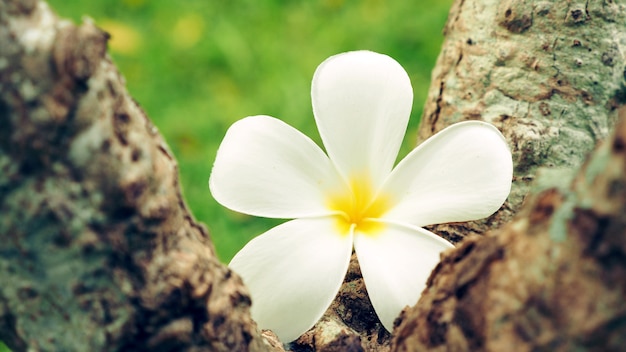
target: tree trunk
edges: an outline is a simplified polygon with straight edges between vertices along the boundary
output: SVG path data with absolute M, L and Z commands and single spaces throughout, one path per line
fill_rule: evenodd
M 626 38 L 626 7 L 611 0 L 591 1 L 457 0 L 451 9 L 444 32 L 446 37 L 435 69 L 419 133 L 422 140 L 451 124 L 468 119 L 480 119 L 496 125 L 506 136 L 514 156 L 514 177 L 511 195 L 501 211 L 488 219 L 469 223 L 436 226 L 432 229 L 455 242 L 470 234 L 481 234 L 489 229 L 496 228 L 509 221 L 519 208 L 541 167 L 576 169 L 597 143 L 606 137 L 615 119 L 615 110 L 624 97 L 624 57 Z
M 625 100 L 623 44 L 626 40 L 626 8 L 609 0 L 599 2 L 459 0 L 452 8 L 446 28 L 446 40 L 435 71 L 420 133 L 422 139 L 457 121 L 480 118 L 499 126 L 511 144 L 516 168 L 512 195 L 499 213 L 485 221 L 432 227 L 460 245 L 444 255 L 419 303 L 403 313 L 390 340 L 372 310 L 355 260 L 335 302 L 319 324 L 290 347 L 294 350 L 511 350 L 609 350 L 626 346 L 626 109 L 614 135 L 575 173 L 595 144 L 609 133 L 619 105 Z M 107 35 L 88 22 L 78 27 L 57 19 L 43 2 L 35 0 L 0 0 L 0 267 L 0 338 L 15 351 L 38 350 L 280 351 L 284 348 L 271 332 L 259 333 L 249 314 L 249 297 L 239 278 L 218 262 L 206 230 L 187 210 L 179 190 L 176 164 L 161 136 L 125 90 L 122 79 L 105 52 Z M 503 226 L 484 237 L 468 236 Z M 539 168 L 550 169 L 539 178 Z M 522 199 L 531 191 L 521 211 Z
M 267 349 L 249 314 L 250 301 L 242 282 L 218 261 L 205 227 L 194 220 L 181 198 L 176 163 L 161 136 L 127 92 L 122 79 L 106 53 L 107 34 L 88 22 L 79 27 L 57 19 L 43 1 L 0 0 L 0 247 L 0 338 L 14 351 L 234 351 Z
M 442 261 L 429 278 L 428 287 L 416 305 L 403 313 L 393 336 L 392 351 L 623 351 L 626 341 L 626 108 L 622 107 L 615 133 L 596 150 L 570 182 L 572 173 L 559 171 L 537 185 L 516 218 L 499 230 L 490 232 L 484 237 L 475 236 L 465 239 L 458 247 L 444 255 Z
M 608 133 L 615 119 L 617 108 L 625 102 L 623 53 L 626 49 L 626 7 L 611 1 L 580 2 L 562 1 L 550 2 L 468 0 L 455 2 L 446 29 L 446 40 L 435 72 L 420 134 L 425 137 L 454 122 L 467 119 L 483 119 L 497 125 L 508 139 L 514 155 L 515 173 L 512 193 L 502 210 L 485 222 L 435 226 L 435 231 L 443 232 L 453 239 L 488 230 L 508 221 L 506 225 L 484 237 L 466 237 L 457 248 L 445 254 L 417 305 L 404 312 L 394 333 L 391 350 L 404 351 L 604 351 L 623 350 L 626 341 L 626 108 L 620 108 L 620 119 L 613 135 L 579 168 L 587 152 Z M 516 218 L 511 219 L 530 190 Z

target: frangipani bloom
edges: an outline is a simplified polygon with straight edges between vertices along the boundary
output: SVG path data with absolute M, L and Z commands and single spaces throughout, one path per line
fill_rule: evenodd
M 261 329 L 272 329 L 283 341 L 292 341 L 316 323 L 335 297 L 346 274 L 352 250 L 356 252 L 366 287 L 376 313 L 387 330 L 392 331 L 394 320 L 405 306 L 416 303 L 430 273 L 438 262 L 441 251 L 453 247 L 449 242 L 420 227 L 432 224 L 473 220 L 491 215 L 502 205 L 510 190 L 512 175 L 512 158 L 503 136 L 491 124 L 475 121 L 461 122 L 448 127 L 420 145 L 393 168 L 407 125 L 412 103 L 412 90 L 408 75 L 398 63 L 388 56 L 366 51 L 356 51 L 333 56 L 320 65 L 314 75 L 311 94 L 315 118 L 327 155 L 308 137 L 281 121 L 268 116 L 247 117 L 233 124 L 228 131 L 219 149 L 209 182 L 211 191 L 216 200 L 226 207 L 239 212 L 262 217 L 292 219 L 253 239 L 231 260 L 230 267 L 241 276 L 252 294 L 251 313 Z

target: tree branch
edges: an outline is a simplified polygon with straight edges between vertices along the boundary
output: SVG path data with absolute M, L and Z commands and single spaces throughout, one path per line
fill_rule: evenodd
M 0 0 L 0 178 L 0 309 L 0 337 L 13 351 L 40 350 L 226 351 L 267 349 L 249 314 L 250 299 L 240 279 L 218 261 L 205 227 L 193 219 L 181 196 L 175 160 L 157 130 L 125 90 L 123 80 L 105 52 L 108 35 L 88 21 L 78 27 L 57 18 L 43 1 Z
M 406 311 L 394 333 L 393 348 L 398 351 L 497 351 L 508 350 L 512 346 L 521 351 L 615 351 L 623 349 L 626 343 L 626 257 L 626 107 L 622 107 L 614 134 L 596 150 L 576 174 L 573 182 L 563 182 L 572 176 L 568 171 L 555 172 L 537 185 L 516 218 L 500 230 L 489 232 L 486 237 L 468 237 L 455 250 L 448 252 L 430 277 L 427 289 L 416 306 Z
M 452 8 L 444 31 L 446 38 L 435 69 L 419 132 L 422 140 L 449 125 L 463 120 L 480 119 L 496 125 L 506 136 L 513 153 L 515 170 L 511 195 L 500 211 L 488 219 L 469 223 L 434 226 L 432 230 L 456 242 L 469 234 L 482 234 L 487 230 L 499 227 L 511 219 L 520 207 L 540 167 L 576 169 L 596 144 L 607 136 L 616 118 L 615 110 L 624 98 L 624 44 L 626 40 L 626 9 L 624 5 L 611 1 L 577 2 L 563 0 L 538 2 L 522 0 L 457 0 Z
M 394 332 L 392 351 L 499 351 L 512 349 L 524 351 L 619 350 L 626 344 L 626 246 L 626 157 L 624 153 L 626 137 L 626 107 L 619 110 L 620 120 L 613 134 L 580 166 L 589 150 L 606 136 L 616 118 L 618 107 L 624 103 L 624 44 L 626 37 L 625 7 L 611 1 L 574 4 L 568 1 L 549 2 L 466 0 L 457 1 L 451 12 L 446 29 L 447 36 L 434 77 L 421 131 L 423 138 L 455 121 L 477 118 L 492 122 L 502 130 L 511 145 L 516 165 L 512 195 L 501 211 L 483 223 L 437 225 L 434 229 L 454 239 L 465 238 L 458 247 L 446 254 L 429 279 L 428 287 L 417 304 L 402 315 Z M 466 235 L 496 228 L 503 223 L 507 224 L 483 237 Z

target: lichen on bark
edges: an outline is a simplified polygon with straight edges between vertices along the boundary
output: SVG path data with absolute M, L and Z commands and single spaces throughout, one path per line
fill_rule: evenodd
M 462 120 L 479 119 L 495 124 L 507 138 L 513 154 L 515 168 L 512 192 L 501 211 L 487 220 L 462 224 L 433 227 L 455 242 L 469 234 L 480 234 L 489 229 L 500 226 L 510 219 L 518 208 L 541 167 L 575 169 L 598 142 L 606 136 L 615 120 L 615 109 L 624 98 L 624 44 L 626 40 L 626 10 L 623 4 L 611 1 L 573 2 L 568 1 L 458 0 L 452 7 L 444 32 L 446 37 L 436 66 L 433 72 L 431 86 L 423 115 L 420 136 L 422 140 L 451 124 Z

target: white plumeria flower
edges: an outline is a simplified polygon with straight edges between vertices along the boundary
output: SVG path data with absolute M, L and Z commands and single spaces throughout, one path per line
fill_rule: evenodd
M 328 156 L 308 137 L 278 119 L 267 116 L 248 117 L 232 124 L 219 149 L 209 182 L 212 194 L 219 203 L 232 210 L 261 217 L 295 219 L 282 224 L 251 240 L 231 261 L 230 267 L 242 277 L 251 294 L 252 301 L 251 314 L 261 329 L 272 329 L 282 341 L 292 341 L 313 326 L 327 309 L 339 290 L 347 270 L 353 248 L 356 252 L 368 293 L 375 311 L 386 329 L 392 332 L 394 320 L 404 307 L 416 303 L 430 273 L 439 261 L 440 252 L 453 246 L 445 240 L 421 227 L 431 224 L 468 221 L 486 217 L 498 210 L 510 192 L 512 173 L 512 157 L 504 138 L 496 128 L 484 122 L 471 121 L 454 124 L 424 142 L 393 168 L 408 122 L 413 96 L 408 75 L 398 63 L 388 56 L 367 51 L 356 51 L 330 57 L 317 68 L 312 83 L 312 101 L 315 119 Z

